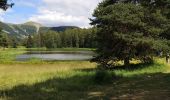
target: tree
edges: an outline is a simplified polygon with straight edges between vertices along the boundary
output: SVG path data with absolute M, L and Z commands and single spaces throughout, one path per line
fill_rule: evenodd
M 91 28 L 87 29 L 74 28 L 76 29 L 68 29 L 62 32 L 60 32 L 50 31 L 50 30 L 46 32 L 42 32 L 38 34 L 34 34 L 31 36 L 32 38 L 33 47 L 39 47 L 56 48 L 70 47 L 81 48 L 92 48 L 96 47 L 96 41 L 94 41 L 96 34 L 95 36 L 96 32 L 95 29 Z M 23 40 L 25 41 L 22 41 L 26 46 L 28 39 L 27 37 L 26 39 Z
M 58 44 L 57 39 L 59 39 L 57 34 L 59 34 L 53 31 L 50 31 L 44 34 L 44 43 L 47 48 L 57 48 L 58 45 L 56 44 Z
M 33 46 L 33 40 L 31 35 L 29 35 L 26 42 L 26 47 L 28 48 L 32 48 Z
M 91 24 L 95 27 L 97 27 L 97 37 L 98 47 L 97 51 L 98 55 L 93 61 L 97 62 L 107 67 L 112 67 L 115 62 L 123 60 L 125 65 L 129 65 L 130 61 L 132 58 L 137 59 L 139 59 L 144 62 L 151 62 L 153 61 L 152 57 L 154 53 L 154 51 L 158 48 L 156 43 L 159 42 L 159 44 L 168 45 L 163 42 L 161 37 L 160 36 L 160 35 L 165 33 L 167 30 L 169 26 L 169 21 L 162 6 L 165 3 L 155 0 L 121 0 L 104 0 L 95 10 L 93 15 L 95 19 L 91 19 Z M 168 49 L 166 48 L 162 47 L 164 48 L 162 49 Z
M 1 32 L 0 35 L 0 46 L 4 48 L 7 48 L 9 44 L 8 39 L 8 35 L 5 33 Z
M 17 48 L 17 42 L 15 40 L 11 40 L 13 41 L 12 48 Z
M 0 0 L 0 8 L 4 10 L 7 10 L 10 6 L 12 8 L 14 5 L 14 3 L 8 4 L 7 1 L 9 0 Z

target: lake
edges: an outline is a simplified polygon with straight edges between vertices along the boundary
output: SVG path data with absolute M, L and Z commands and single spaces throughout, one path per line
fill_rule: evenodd
M 66 60 L 89 60 L 93 58 L 94 54 L 94 52 L 90 51 L 28 51 L 27 53 L 20 55 L 19 54 L 16 58 L 16 61 L 27 61 L 33 58 L 35 58 L 48 61 L 63 60 L 63 61 Z

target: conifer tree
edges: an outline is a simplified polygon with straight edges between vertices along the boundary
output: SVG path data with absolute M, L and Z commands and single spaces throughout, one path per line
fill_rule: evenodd
M 107 67 L 112 67 L 115 62 L 123 60 L 125 65 L 129 65 L 130 61 L 132 58 L 137 59 L 139 59 L 145 63 L 149 63 L 153 61 L 152 57 L 154 53 L 157 49 L 170 49 L 166 47 L 169 43 L 168 40 L 163 41 L 162 37 L 164 33 L 168 30 L 169 26 L 168 11 L 166 13 L 165 9 L 168 9 L 168 3 L 167 5 L 168 0 L 114 0 L 103 0 L 105 1 L 101 2 L 95 10 L 93 15 L 95 19 L 91 19 L 91 24 L 95 27 L 97 27 L 97 37 L 98 47 L 97 51 L 98 55 L 93 61 L 97 62 Z

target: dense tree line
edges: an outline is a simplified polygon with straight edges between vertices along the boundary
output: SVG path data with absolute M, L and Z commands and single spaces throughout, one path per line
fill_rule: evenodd
M 7 47 L 17 48 L 17 45 L 19 45 L 18 39 L 14 38 L 16 37 L 11 36 L 8 34 L 4 32 L 0 29 L 1 30 L 0 33 L 0 47 L 3 48 L 9 48 Z
M 7 34 L 2 32 L 0 34 L 0 46 L 4 48 L 7 48 L 9 44 L 9 39 Z
M 97 43 L 95 41 L 96 29 L 92 28 L 88 29 L 84 29 L 76 28 L 74 29 L 67 29 L 66 31 L 62 32 L 49 31 L 44 33 L 35 34 L 32 36 L 28 36 L 28 37 L 24 39 L 24 45 L 29 48 L 34 47 L 38 47 L 55 48 L 63 48 L 67 47 L 82 48 L 92 48 L 96 47 Z

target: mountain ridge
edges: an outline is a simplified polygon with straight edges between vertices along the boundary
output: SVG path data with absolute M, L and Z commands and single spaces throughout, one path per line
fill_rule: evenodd
M 0 22 L 0 27 L 2 30 L 4 32 L 10 35 L 15 37 L 20 38 L 27 37 L 25 36 L 31 35 L 35 33 L 42 32 L 46 32 L 50 30 L 58 32 L 64 31 L 68 29 L 78 28 L 80 27 L 74 26 L 64 26 L 52 27 L 48 27 L 36 22 L 30 21 L 28 22 L 27 22 L 20 24 L 14 24 L 10 23 Z

